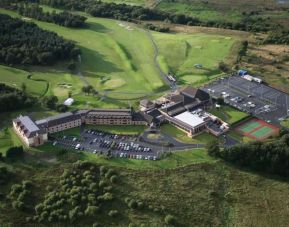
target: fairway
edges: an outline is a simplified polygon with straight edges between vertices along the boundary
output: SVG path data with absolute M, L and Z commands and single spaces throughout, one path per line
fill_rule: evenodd
M 221 73 L 218 68 L 218 63 L 221 61 L 225 61 L 230 55 L 235 39 L 228 37 L 216 35 L 211 35 L 199 33 L 193 34 L 185 34 L 181 33 L 173 34 L 152 32 L 153 36 L 158 46 L 159 52 L 158 60 L 164 72 L 172 71 L 182 83 L 189 84 L 194 84 L 198 82 L 205 82 L 211 79 L 212 77 Z M 203 68 L 199 69 L 194 66 L 197 64 L 201 64 Z
M 275 136 L 279 134 L 279 128 L 276 127 L 261 120 L 257 119 L 252 119 L 242 124 L 236 128 L 236 131 L 240 134 L 254 140 L 264 140 L 270 137 L 271 136 Z

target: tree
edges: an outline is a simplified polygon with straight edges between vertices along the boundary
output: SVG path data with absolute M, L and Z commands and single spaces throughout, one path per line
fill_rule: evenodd
M 17 147 L 13 147 L 9 148 L 6 152 L 6 158 L 12 160 L 13 160 L 17 158 L 22 157 L 22 156 L 24 152 L 23 147 L 21 146 Z
M 47 96 L 43 98 L 42 103 L 44 106 L 50 109 L 55 109 L 56 107 L 57 101 L 58 103 L 58 98 L 55 96 Z
M 216 156 L 220 153 L 220 149 L 219 144 L 217 140 L 213 140 L 209 142 L 208 142 L 206 146 L 208 154 L 212 156 Z
M 224 105 L 225 101 L 224 103 L 224 98 L 223 97 L 219 97 L 218 99 L 217 97 L 217 104 L 222 105 Z
M 56 107 L 56 110 L 59 112 L 63 112 L 61 113 L 68 111 L 68 107 L 66 105 L 62 104 L 58 104 Z
M 26 93 L 26 88 L 27 88 L 25 83 L 23 82 L 21 85 L 21 89 L 23 93 Z
M 222 61 L 220 62 L 219 63 L 218 67 L 220 71 L 224 72 L 228 72 L 229 70 L 228 66 Z

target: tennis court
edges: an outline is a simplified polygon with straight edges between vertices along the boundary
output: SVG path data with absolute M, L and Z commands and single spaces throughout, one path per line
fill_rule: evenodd
M 279 131 L 279 128 L 267 123 L 264 121 L 257 119 L 252 119 L 242 124 L 236 128 L 236 131 L 242 135 L 250 138 L 256 140 L 264 140 L 271 136 L 278 135 Z

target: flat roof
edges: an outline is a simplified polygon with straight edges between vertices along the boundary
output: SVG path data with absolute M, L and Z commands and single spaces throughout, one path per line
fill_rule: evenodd
M 186 112 L 180 114 L 174 117 L 176 119 L 183 122 L 192 127 L 195 127 L 199 125 L 204 123 L 204 122 L 203 118 L 199 117 L 197 114 L 193 114 L 190 112 L 186 111 Z

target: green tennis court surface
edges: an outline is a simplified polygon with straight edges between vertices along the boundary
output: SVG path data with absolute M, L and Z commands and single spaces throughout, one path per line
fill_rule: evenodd
M 239 127 L 239 130 L 243 132 L 244 133 L 248 133 L 256 129 L 262 125 L 259 122 L 255 121 L 250 121 L 248 122 L 243 125 Z
M 263 126 L 263 127 L 251 133 L 250 134 L 255 137 L 260 138 L 266 137 L 271 135 L 274 134 L 274 129 L 271 128 L 266 126 Z
M 257 119 L 253 119 L 251 120 L 246 122 L 236 128 L 236 131 L 240 133 L 242 135 L 246 137 L 248 137 L 255 140 L 262 140 L 266 139 L 271 136 L 276 135 L 278 135 L 279 131 L 279 128 L 267 123 L 267 122 Z

